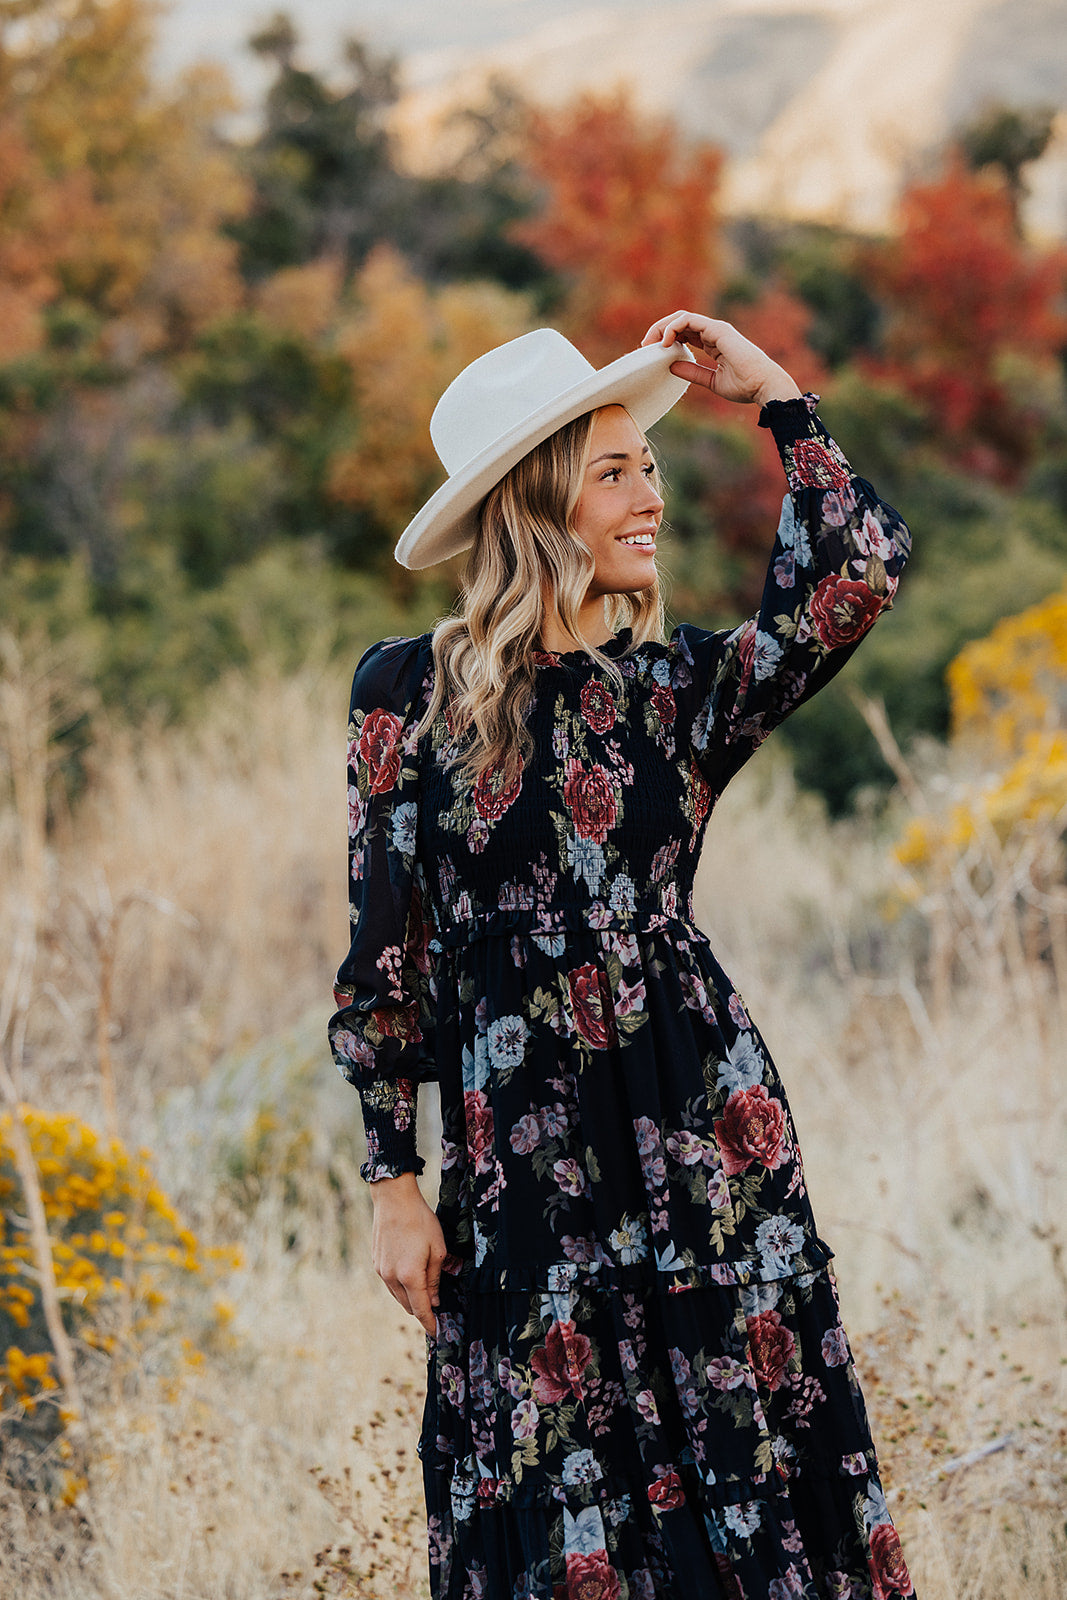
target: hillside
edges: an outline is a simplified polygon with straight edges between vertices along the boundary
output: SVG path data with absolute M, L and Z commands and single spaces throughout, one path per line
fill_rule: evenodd
M 490 74 L 501 73 L 544 101 L 559 100 L 585 88 L 628 82 L 640 104 L 650 112 L 675 114 L 693 133 L 718 142 L 733 154 L 724 199 L 729 210 L 813 218 L 868 230 L 885 224 L 902 179 L 958 124 L 991 100 L 1067 107 L 1067 7 L 1059 0 L 943 0 L 936 8 L 917 0 L 686 0 L 642 9 L 587 7 L 552 16 L 526 31 L 494 39 L 490 28 L 513 11 L 505 5 L 480 7 L 486 42 L 480 51 L 461 44 L 409 54 L 401 125 L 415 160 L 424 161 L 437 143 L 438 119 L 456 102 L 476 100 Z M 1055 144 L 1031 173 L 1030 227 L 1041 233 L 1067 234 L 1067 117 L 1061 117 Z

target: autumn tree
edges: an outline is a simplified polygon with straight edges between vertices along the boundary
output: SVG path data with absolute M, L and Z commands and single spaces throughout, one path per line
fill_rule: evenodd
M 60 296 L 63 269 L 75 261 L 78 237 L 95 214 L 89 187 L 83 172 L 54 178 L 29 144 L 17 117 L 9 114 L 0 118 L 0 365 L 39 350 L 45 335 L 43 310 Z
M 525 298 L 487 284 L 451 285 L 433 290 L 416 277 L 393 249 L 382 245 L 371 256 L 353 284 L 357 311 L 339 333 L 338 344 L 350 366 L 355 395 L 356 423 L 352 442 L 334 453 L 329 480 L 335 500 L 358 514 L 351 547 L 343 553 L 350 564 L 369 567 L 379 564 L 395 583 L 403 579 L 391 557 L 392 546 L 410 519 L 445 476 L 429 437 L 429 418 L 443 389 L 466 365 L 492 347 L 528 331 L 531 310 Z
M 196 69 L 173 88 L 158 87 L 149 72 L 154 12 L 144 0 L 23 0 L 0 23 L 0 110 L 13 121 L 50 180 L 78 184 L 87 202 L 71 212 L 60 267 L 61 290 L 105 321 L 118 320 L 112 345 L 126 354 L 170 344 L 236 305 L 241 295 L 234 247 L 221 225 L 244 210 L 247 190 L 213 132 L 217 116 L 231 105 L 223 79 L 210 69 Z
M 719 281 L 719 225 L 715 199 L 723 157 L 712 145 L 687 143 L 672 122 L 642 118 L 622 89 L 607 98 L 585 93 L 561 110 L 534 110 L 529 117 L 523 160 L 544 190 L 543 210 L 515 227 L 514 234 L 560 275 L 566 292 L 561 315 L 567 332 L 597 366 L 633 347 L 653 320 L 668 309 L 710 306 Z
M 901 200 L 899 233 L 862 254 L 868 281 L 885 306 L 887 318 L 882 354 L 866 363 L 868 373 L 896 384 L 926 407 L 933 436 L 970 472 L 1009 483 L 1016 480 L 1033 456 L 1042 435 L 1044 394 L 1059 404 L 1059 356 L 1067 340 L 1067 320 L 1062 309 L 1067 253 L 1062 247 L 1044 249 L 1028 244 L 1016 232 L 1013 199 L 1007 180 L 990 169 L 972 173 L 957 156 L 935 180 L 910 186 Z

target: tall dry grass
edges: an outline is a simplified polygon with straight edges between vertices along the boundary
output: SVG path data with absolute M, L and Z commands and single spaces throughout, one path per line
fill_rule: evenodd
M 2 749 L 7 782 L 0 820 L 0 949 L 20 985 L 4 1047 L 23 1099 L 107 1122 L 109 1076 L 120 1133 L 154 1147 L 174 1198 L 208 1240 L 240 1239 L 246 1262 L 227 1290 L 234 1306 L 229 1336 L 202 1350 L 184 1346 L 180 1317 L 93 1393 L 85 1484 L 65 1502 L 40 1475 L 32 1492 L 10 1474 L 1 1479 L 0 1593 L 119 1600 L 225 1600 L 420 1593 L 424 1572 L 414 1445 L 423 1341 L 364 1266 L 367 1205 L 345 1137 L 358 1121 L 356 1103 L 320 1048 L 331 974 L 344 950 L 344 672 L 225 683 L 195 730 L 109 730 L 97 719 L 93 743 L 76 757 L 77 801 L 47 735 L 77 701 L 77 684 L 43 646 L 6 670 L 29 708 L 23 746 Z M 1067 1585 L 1064 1533 L 1064 1238 L 1062 998 L 1043 964 L 987 966 L 981 983 L 958 975 L 945 1013 L 930 1012 L 927 929 L 914 911 L 892 918 L 891 818 L 830 825 L 769 748 L 735 784 L 714 816 L 699 876 L 699 917 L 758 1020 L 790 1091 L 817 1217 L 832 1247 L 893 1505 L 922 1600 L 1057 1600 Z

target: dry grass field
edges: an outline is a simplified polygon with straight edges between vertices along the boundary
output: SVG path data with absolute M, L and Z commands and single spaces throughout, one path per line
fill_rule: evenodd
M 7 647 L 0 709 L 1 1047 L 17 1098 L 143 1145 L 184 1226 L 204 1245 L 238 1244 L 242 1261 L 217 1284 L 214 1314 L 193 1316 L 180 1295 L 105 1352 L 76 1324 L 74 1346 L 87 1423 L 75 1447 L 37 1423 L 7 1384 L 1 1418 L 0 1594 L 41 1600 L 311 1600 L 312 1595 L 415 1596 L 425 1593 L 415 1444 L 423 1343 L 364 1265 L 368 1200 L 356 1175 L 358 1107 L 324 1050 L 330 981 L 344 948 L 343 672 L 323 669 L 287 680 L 223 683 L 196 729 L 113 733 L 97 718 L 93 743 L 58 766 L 50 729 L 77 726 L 78 695 L 61 660 Z M 833 824 L 793 786 L 771 743 L 721 802 L 701 865 L 699 916 L 766 1036 L 790 1092 L 820 1230 L 832 1245 L 892 1504 L 921 1600 L 1058 1600 L 1067 1590 L 1065 1529 L 1065 1047 L 1067 1001 L 1048 962 L 989 944 L 990 901 L 963 908 L 984 964 L 960 967 L 934 1005 L 927 980 L 928 908 L 897 904 L 890 847 L 900 816 Z M 3 1204 L 17 1227 L 22 1200 L 15 1192 Z

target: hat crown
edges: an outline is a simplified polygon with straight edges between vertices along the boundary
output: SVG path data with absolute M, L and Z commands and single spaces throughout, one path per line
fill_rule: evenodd
M 448 474 L 455 474 L 532 415 L 594 374 L 595 369 L 563 335 L 552 329 L 543 328 L 532 331 L 487 352 L 464 369 L 443 393 L 431 417 L 430 434 L 437 453 Z

